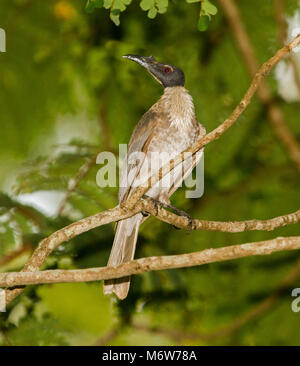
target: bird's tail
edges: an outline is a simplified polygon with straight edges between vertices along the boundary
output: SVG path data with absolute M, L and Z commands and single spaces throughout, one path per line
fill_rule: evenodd
M 141 223 L 142 219 L 142 214 L 137 214 L 137 215 L 121 221 L 117 223 L 116 231 L 113 244 L 108 263 L 107 266 L 116 266 L 122 263 L 131 261 L 134 257 L 139 227 Z M 130 284 L 130 276 L 126 277 L 104 281 L 104 294 L 108 294 L 115 293 L 119 299 L 124 299 L 127 295 L 129 290 Z

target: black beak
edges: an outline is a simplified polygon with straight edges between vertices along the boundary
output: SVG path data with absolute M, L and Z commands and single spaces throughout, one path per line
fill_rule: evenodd
M 129 55 L 124 55 L 123 58 L 126 58 L 133 61 L 146 68 L 146 69 L 150 69 L 149 68 L 152 64 L 156 62 L 155 58 L 152 56 L 148 57 L 136 55 L 128 54 Z

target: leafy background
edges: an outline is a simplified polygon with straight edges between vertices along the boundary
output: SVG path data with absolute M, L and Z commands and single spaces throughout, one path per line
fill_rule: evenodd
M 186 86 L 193 96 L 198 118 L 208 131 L 216 127 L 229 115 L 249 85 L 250 79 L 223 14 L 208 5 L 201 10 L 199 1 L 160 0 L 72 1 L 2 0 L 0 4 L 0 27 L 7 31 L 7 53 L 0 53 L 0 104 L 1 132 L 0 155 L 0 271 L 20 270 L 41 238 L 76 220 L 117 205 L 117 190 L 113 188 L 99 189 L 94 179 L 100 166 L 94 166 L 75 189 L 61 215 L 57 215 L 57 208 L 67 189 L 70 179 L 74 178 L 82 165 L 101 150 L 118 151 L 118 143 L 126 143 L 139 118 L 162 95 L 161 87 L 140 67 L 121 58 L 126 53 L 155 55 L 157 59 L 182 67 L 186 75 Z M 299 314 L 291 311 L 291 291 L 300 282 L 280 293 L 279 300 L 266 312 L 223 337 L 219 329 L 229 327 L 273 292 L 299 258 L 298 252 L 285 252 L 261 258 L 256 257 L 193 268 L 156 272 L 135 276 L 127 299 L 119 303 L 102 295 L 102 283 L 31 286 L 0 315 L 0 344 L 5 345 L 171 345 L 175 344 L 220 345 L 300 345 Z M 218 220 L 264 219 L 294 211 L 299 208 L 299 175 L 275 137 L 267 121 L 265 110 L 255 98 L 236 125 L 219 140 L 207 146 L 205 156 L 205 195 L 200 199 L 186 200 L 183 188 L 174 194 L 171 202 L 198 218 Z M 271 232 L 248 232 L 236 234 L 179 231 L 151 217 L 141 228 L 136 257 L 190 252 L 208 248 L 261 240 L 286 235 L 299 235 L 299 223 Z M 112 224 L 87 233 L 58 248 L 48 259 L 43 268 L 83 268 L 106 265 L 114 233 Z M 240 0 L 238 5 L 260 63 L 269 58 L 280 46 L 273 0 L 253 1 Z M 267 80 L 294 134 L 300 143 L 299 103 L 286 103 L 278 94 L 276 81 L 273 73 Z M 286 15 L 291 16 L 298 7 L 297 1 L 289 0 L 285 2 Z M 205 338 L 200 335 L 214 333 L 218 336 Z M 198 334 L 191 338 L 187 336 L 188 331 Z

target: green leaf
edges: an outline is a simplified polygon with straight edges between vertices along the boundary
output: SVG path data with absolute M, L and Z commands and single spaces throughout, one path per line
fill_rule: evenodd
M 216 15 L 218 10 L 216 6 L 212 4 L 209 0 L 207 0 L 203 2 L 202 9 L 206 14 L 207 15 Z
M 140 4 L 140 6 L 142 9 L 143 10 L 148 10 L 154 8 L 154 4 L 155 4 L 154 0 L 142 0 Z
M 166 12 L 167 10 L 168 4 L 168 0 L 157 0 L 156 2 L 157 4 L 158 12 L 162 14 Z
M 123 0 L 114 0 L 112 8 L 112 10 L 120 10 L 121 12 L 125 10 L 126 10 L 126 6 L 125 5 L 122 1 Z
M 96 8 L 102 8 L 104 3 L 103 0 L 88 0 L 87 4 L 86 5 L 85 9 L 87 12 L 91 12 Z
M 156 0 L 157 6 L 160 7 L 168 7 L 168 0 Z
M 104 0 L 104 8 L 106 9 L 110 9 L 113 3 L 113 0 Z
M 160 8 L 158 9 L 158 13 L 163 14 L 167 12 L 167 8 L 165 6 L 164 8 Z
M 198 25 L 198 30 L 201 31 L 206 31 L 208 27 L 209 23 L 209 17 L 207 15 L 203 15 L 199 18 Z
M 148 13 L 148 17 L 152 19 L 156 17 L 157 13 L 157 9 L 155 8 L 153 8 L 149 10 Z
M 111 11 L 110 16 L 111 20 L 113 21 L 116 26 L 119 26 L 120 23 L 120 19 L 119 19 L 121 11 L 119 9 L 115 9 Z
M 187 3 L 192 3 L 201 2 L 201 0 L 186 0 Z

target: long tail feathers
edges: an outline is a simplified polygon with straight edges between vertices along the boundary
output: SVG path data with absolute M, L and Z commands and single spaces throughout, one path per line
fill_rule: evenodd
M 134 257 L 139 227 L 141 223 L 143 217 L 140 213 L 130 218 L 118 222 L 112 249 L 109 257 L 108 266 L 116 266 L 122 263 L 131 261 Z M 104 281 L 104 294 L 108 294 L 115 293 L 119 299 L 123 299 L 127 297 L 130 285 L 130 277 L 125 277 L 123 278 L 108 280 Z

